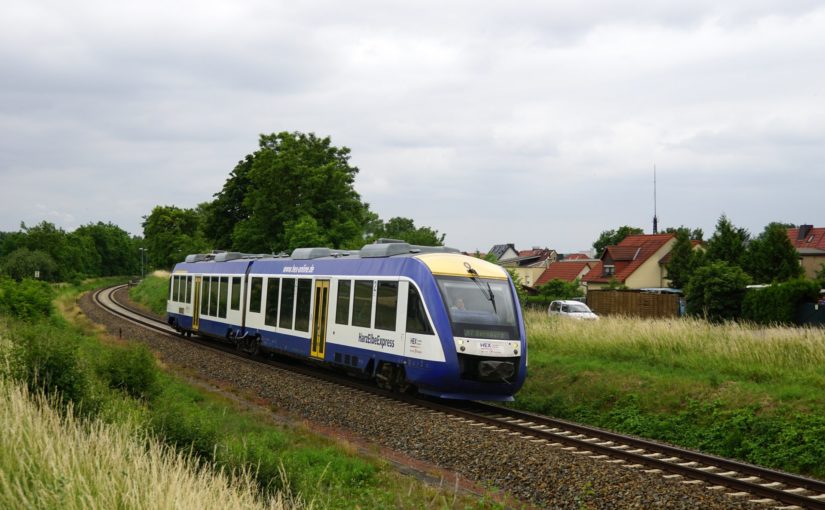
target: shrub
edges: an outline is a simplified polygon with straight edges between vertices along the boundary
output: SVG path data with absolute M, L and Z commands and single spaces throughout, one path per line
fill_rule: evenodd
M 6 314 L 19 319 L 28 320 L 49 316 L 52 311 L 52 300 L 54 296 L 54 292 L 49 284 L 37 280 L 25 279 L 18 283 L 10 279 L 0 278 L 0 313 Z
M 749 290 L 744 297 L 742 307 L 742 317 L 760 324 L 790 324 L 794 322 L 794 317 L 800 304 L 807 302 L 815 302 L 818 296 L 820 285 L 815 280 L 797 279 L 780 284 L 776 284 L 763 288 Z
M 91 382 L 79 356 L 77 339 L 70 333 L 45 322 L 34 324 L 19 324 L 9 331 L 13 343 L 12 354 L 12 374 L 18 379 L 25 382 L 33 392 L 43 391 L 47 395 L 57 395 L 63 403 L 74 402 L 75 408 L 91 412 L 95 410 L 95 403 L 89 398 Z
M 154 358 L 148 348 L 142 345 L 134 345 L 127 348 L 115 349 L 108 351 L 105 362 L 101 369 L 102 374 L 110 387 L 123 390 L 133 397 L 147 399 L 157 394 L 158 390 L 158 369 Z
M 685 291 L 687 306 L 687 312 L 692 315 L 704 317 L 708 320 L 713 321 L 731 320 L 740 316 L 741 312 L 742 302 L 747 286 L 751 281 L 749 276 L 740 268 L 721 261 L 717 261 L 698 268 L 688 282 Z

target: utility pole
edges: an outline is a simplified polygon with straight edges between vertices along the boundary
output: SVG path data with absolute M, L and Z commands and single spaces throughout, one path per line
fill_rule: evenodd
M 654 205 L 653 229 L 653 234 L 658 234 L 658 228 L 657 207 L 656 184 L 656 166 L 654 161 Z
M 146 251 L 146 249 L 140 246 L 139 251 L 140 249 L 141 259 L 141 279 L 144 279 L 145 275 L 144 270 L 144 255 Z

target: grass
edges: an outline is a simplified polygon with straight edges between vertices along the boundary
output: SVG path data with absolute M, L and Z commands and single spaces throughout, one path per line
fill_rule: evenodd
M 266 499 L 261 498 L 250 472 L 229 473 L 213 470 L 200 464 L 193 457 L 182 454 L 164 445 L 130 423 L 110 424 L 100 421 L 85 421 L 77 417 L 70 408 L 64 412 L 41 394 L 32 396 L 24 386 L 0 377 L 0 427 L 4 432 L 0 437 L 0 507 L 10 509 L 55 508 L 71 509 L 122 508 L 226 509 L 231 508 L 267 509 L 302 508 L 300 501 L 283 496 L 283 492 Z
M 167 300 L 169 293 L 169 273 L 160 273 L 147 276 L 137 285 L 130 288 L 129 293 L 131 299 L 136 302 L 146 306 L 149 310 L 158 315 L 166 315 Z
M 611 317 L 592 322 L 551 318 L 540 312 L 528 312 L 525 316 L 529 345 L 529 374 L 525 386 L 517 396 L 516 407 L 672 442 L 682 445 L 810 475 L 825 477 L 825 403 L 825 330 L 804 328 L 768 328 L 736 324 L 713 325 L 694 319 L 653 320 Z
M 279 425 L 266 408 L 251 411 L 232 398 L 198 388 L 172 374 L 162 372 L 147 349 L 110 336 L 84 318 L 76 304 L 76 292 L 65 286 L 56 301 L 62 315 L 26 322 L 0 317 L 0 378 L 13 378 L 35 395 L 45 392 L 49 405 L 39 397 L 27 397 L 42 413 L 31 418 L 48 432 L 32 445 L 24 431 L 37 428 L 30 423 L 16 427 L 5 426 L 0 450 L 0 508 L 54 508 L 58 497 L 72 498 L 68 508 L 151 507 L 253 508 L 257 505 L 273 507 L 352 508 L 502 508 L 498 502 L 461 493 L 451 488 L 432 487 L 401 475 L 380 459 L 358 457 L 352 447 L 312 434 L 303 428 Z M 183 481 L 178 484 L 180 494 L 174 492 L 175 485 L 155 481 L 166 472 L 194 477 L 203 485 L 217 484 L 214 490 L 195 485 L 191 493 Z M 80 437 L 77 430 L 86 430 L 87 439 L 80 438 L 76 448 L 63 443 L 58 427 L 72 437 Z M 151 453 L 139 459 L 129 448 L 112 443 L 126 439 Z M 144 478 L 133 475 L 126 463 L 136 461 Z M 102 452 L 88 445 L 101 435 Z M 122 499 L 112 503 L 110 498 L 123 492 Z M 65 417 L 59 425 L 51 415 Z M 101 487 L 110 477 L 112 488 Z M 56 460 L 46 454 L 68 456 Z M 146 486 L 145 494 L 138 493 L 141 484 Z M 88 466 L 100 466 L 95 474 Z

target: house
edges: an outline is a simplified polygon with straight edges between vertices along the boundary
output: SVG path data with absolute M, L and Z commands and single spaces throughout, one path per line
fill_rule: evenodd
M 599 261 L 582 279 L 588 290 L 596 290 L 609 286 L 612 280 L 632 289 L 666 287 L 668 286 L 666 265 L 667 257 L 676 241 L 673 234 L 642 234 L 628 236 L 617 245 L 606 247 Z
M 522 285 L 530 287 L 535 286 L 537 280 L 545 270 L 557 260 L 558 256 L 557 251 L 546 248 L 536 248 L 519 252 L 517 257 L 499 261 L 500 265 L 515 272 L 520 279 Z
M 592 268 L 599 261 L 594 259 L 572 260 L 565 259 L 551 264 L 540 276 L 535 282 L 536 287 L 543 285 L 553 280 L 561 280 L 567 282 L 573 282 L 577 279 L 582 279 Z
M 811 225 L 801 225 L 797 228 L 791 228 L 787 230 L 788 237 L 800 256 L 801 264 L 805 271 L 805 275 L 810 278 L 814 278 L 817 272 L 821 271 L 825 262 L 825 228 L 816 228 Z
M 495 256 L 496 260 L 501 261 L 517 258 L 519 255 L 513 244 L 509 243 L 510 244 L 502 244 L 494 245 L 487 254 Z

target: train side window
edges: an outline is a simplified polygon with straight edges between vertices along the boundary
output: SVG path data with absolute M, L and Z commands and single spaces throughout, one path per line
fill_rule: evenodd
M 275 327 L 277 325 L 278 313 L 278 304 L 280 285 L 280 278 L 269 278 L 267 281 L 267 296 L 264 322 L 267 325 Z
M 234 311 L 240 311 L 240 301 L 241 281 L 241 277 L 232 277 L 232 283 L 231 296 L 230 309 Z
M 297 286 L 295 330 L 309 332 L 309 325 L 312 290 L 312 280 L 303 278 L 298 280 Z
M 429 335 L 433 334 L 433 330 L 428 319 L 421 299 L 417 289 L 410 283 L 408 293 L 407 318 L 406 329 L 407 333 L 425 334 Z
M 203 277 L 201 285 L 201 306 L 200 315 L 208 315 L 208 309 L 210 293 L 209 292 L 210 281 L 209 277 Z
M 229 283 L 229 278 L 225 276 L 220 277 L 220 285 L 219 289 L 220 295 L 219 300 L 218 317 L 223 318 L 227 317 L 227 299 L 229 288 L 228 281 Z
M 261 304 L 262 292 L 263 288 L 262 277 L 253 277 L 251 280 L 250 292 L 250 296 L 249 311 L 255 313 L 260 313 L 261 309 Z
M 336 312 L 336 324 L 349 325 L 349 313 L 351 293 L 352 281 L 350 280 L 340 280 L 338 284 Z
M 210 279 L 210 296 L 209 315 L 213 317 L 217 317 L 218 312 L 219 290 L 219 278 L 213 275 Z
M 294 299 L 295 280 L 293 277 L 288 279 L 283 279 L 279 315 L 279 328 L 293 329 L 293 317 L 295 297 Z
M 353 312 L 352 325 L 361 327 L 371 327 L 372 315 L 373 281 L 356 280 L 354 288 Z
M 398 300 L 398 282 L 394 281 L 379 281 L 377 287 L 375 328 L 386 330 L 394 331 L 396 328 L 397 304 Z
M 174 301 L 179 301 L 178 297 L 179 289 L 179 281 L 180 277 L 178 276 L 173 276 L 172 279 L 172 285 L 171 300 Z
M 192 277 L 187 275 L 186 280 L 185 302 L 190 303 L 191 301 L 192 283 Z
M 175 293 L 174 292 L 174 277 L 173 277 L 169 279 L 169 284 L 168 299 L 170 300 L 174 300 Z

